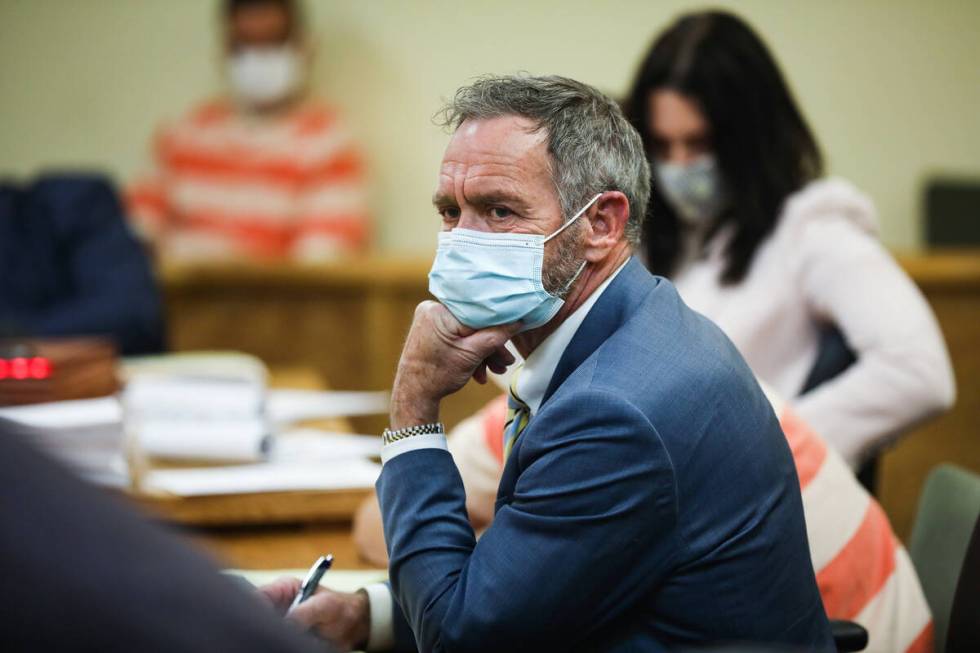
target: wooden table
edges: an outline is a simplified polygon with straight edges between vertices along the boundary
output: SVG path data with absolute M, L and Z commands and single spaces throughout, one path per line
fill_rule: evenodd
M 336 569 L 368 569 L 376 567 L 361 560 L 351 537 L 351 522 L 347 521 L 285 525 L 266 527 L 234 527 L 203 529 L 188 529 L 184 531 L 191 541 L 219 559 L 222 566 L 245 569 L 269 569 L 304 568 L 321 555 L 328 553 L 334 554 Z

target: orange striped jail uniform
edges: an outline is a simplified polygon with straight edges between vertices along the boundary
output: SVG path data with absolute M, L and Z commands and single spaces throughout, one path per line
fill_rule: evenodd
M 770 398 L 790 446 L 800 481 L 811 556 L 819 589 L 829 618 L 856 621 L 869 631 L 869 653 L 930 653 L 933 648 L 932 619 L 915 571 L 905 550 L 894 534 L 883 510 L 858 482 L 841 457 L 804 423 L 789 406 L 769 393 Z M 481 411 L 458 426 L 450 436 L 449 447 L 459 468 L 467 493 L 495 493 L 503 463 L 502 436 L 507 407 L 506 394 L 487 404 Z
M 165 256 L 180 259 L 274 259 L 320 260 L 363 251 L 371 238 L 362 158 L 336 111 L 312 100 L 283 115 L 264 117 L 239 113 L 228 100 L 216 100 L 198 107 L 179 120 L 160 129 L 153 144 L 154 171 L 134 181 L 126 191 L 128 209 L 137 231 L 156 244 Z

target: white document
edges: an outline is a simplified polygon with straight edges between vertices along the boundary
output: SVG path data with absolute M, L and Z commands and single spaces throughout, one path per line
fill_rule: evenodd
M 343 592 L 353 592 L 368 585 L 386 580 L 388 576 L 387 571 L 383 569 L 369 570 L 339 570 L 333 568 L 325 573 L 320 584 L 333 590 Z M 289 576 L 304 579 L 308 572 L 308 568 L 299 568 L 295 569 L 259 570 L 230 569 L 225 572 L 242 577 L 257 587 L 271 583 L 284 576 Z
M 349 459 L 332 463 L 272 463 L 204 468 L 173 469 L 153 470 L 146 474 L 142 484 L 144 491 L 157 491 L 183 496 L 221 495 L 284 491 L 363 489 L 372 488 L 381 470 L 381 465 L 365 460 Z
M 163 376 L 145 374 L 133 376 L 128 383 L 123 394 L 127 412 L 140 418 L 157 419 L 237 419 L 261 416 L 265 399 L 265 389 L 264 384 L 248 380 L 199 378 L 195 377 Z
M 259 419 L 225 419 L 209 421 L 190 420 L 142 421 L 139 430 L 139 444 L 142 451 L 150 457 L 180 460 L 255 462 L 262 460 L 269 447 L 271 439 L 266 423 Z
M 115 396 L 101 398 L 64 401 L 0 408 L 0 416 L 32 429 L 43 430 L 47 432 L 98 427 L 122 423 L 122 408 Z
M 8 422 L 9 428 L 61 460 L 82 477 L 103 485 L 122 486 L 129 480 L 123 453 L 124 436 L 122 422 L 122 410 L 119 402 L 114 396 L 94 399 L 63 401 L 4 408 L 0 408 L 0 418 Z
M 279 424 L 291 423 L 304 420 L 366 415 L 382 414 L 388 411 L 388 394 L 384 392 L 352 392 L 274 389 L 268 391 L 267 402 L 267 415 L 272 422 Z

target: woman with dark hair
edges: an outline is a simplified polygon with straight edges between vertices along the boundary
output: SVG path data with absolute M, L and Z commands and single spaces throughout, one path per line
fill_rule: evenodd
M 644 238 L 646 261 L 652 271 L 670 277 L 687 303 L 713 320 L 728 334 L 758 376 L 783 396 L 796 397 L 795 410 L 855 466 L 892 437 L 952 404 L 955 392 L 949 357 L 935 318 L 920 292 L 878 241 L 875 212 L 871 201 L 845 180 L 822 178 L 822 159 L 818 145 L 766 45 L 742 20 L 726 12 L 711 11 L 684 15 L 656 39 L 640 68 L 624 108 L 641 134 L 655 173 Z M 820 335 L 827 326 L 837 327 L 857 361 L 832 379 L 801 396 L 819 352 Z

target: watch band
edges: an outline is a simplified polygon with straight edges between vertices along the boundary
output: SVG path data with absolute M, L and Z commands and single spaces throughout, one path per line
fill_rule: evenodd
M 445 434 L 445 430 L 444 425 L 440 422 L 411 426 L 396 430 L 385 429 L 382 434 L 383 444 L 386 445 L 408 438 L 415 436 L 431 434 Z

